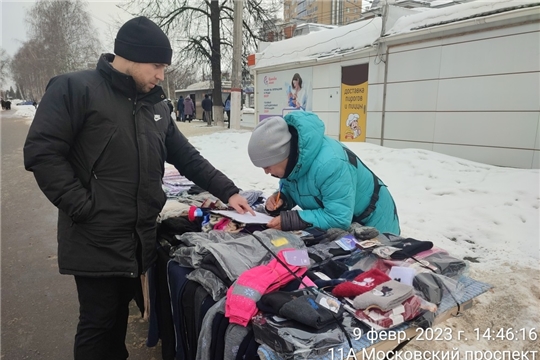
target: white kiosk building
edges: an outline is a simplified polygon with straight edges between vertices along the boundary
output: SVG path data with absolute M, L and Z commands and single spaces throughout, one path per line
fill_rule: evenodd
M 341 27 L 262 45 L 251 67 L 255 77 L 255 115 L 258 122 L 271 115 L 282 115 L 300 109 L 316 112 L 325 123 L 327 135 L 343 141 L 362 141 L 394 148 L 421 148 L 484 163 L 521 168 L 540 168 L 540 2 L 511 0 L 479 0 L 439 9 L 408 9 L 386 4 L 382 15 Z M 301 77 L 302 89 L 293 89 L 293 77 Z M 293 91 L 304 99 L 301 105 L 291 100 Z

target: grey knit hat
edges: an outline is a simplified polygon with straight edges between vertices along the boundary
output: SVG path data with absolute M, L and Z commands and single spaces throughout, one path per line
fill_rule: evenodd
M 255 166 L 263 168 L 274 165 L 284 160 L 289 156 L 291 135 L 288 129 L 288 125 L 282 117 L 274 116 L 265 119 L 257 125 L 253 131 L 248 144 L 248 153 L 252 162 Z

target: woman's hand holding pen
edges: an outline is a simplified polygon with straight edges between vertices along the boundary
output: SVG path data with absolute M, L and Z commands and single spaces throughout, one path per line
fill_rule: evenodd
M 281 207 L 284 203 L 281 197 L 281 191 L 282 189 L 280 184 L 278 192 L 270 196 L 267 200 L 265 206 L 267 211 L 271 212 L 275 211 Z M 278 215 L 273 218 L 267 225 L 268 228 L 272 228 L 274 229 L 281 230 L 281 217 L 276 213 L 272 215 Z
M 279 192 L 272 195 L 268 198 L 266 202 L 266 206 L 267 210 L 271 211 L 275 211 L 276 210 L 281 206 L 283 205 L 283 201 L 281 198 L 281 192 Z

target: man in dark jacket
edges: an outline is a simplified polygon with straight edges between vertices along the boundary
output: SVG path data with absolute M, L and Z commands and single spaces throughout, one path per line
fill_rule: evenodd
M 177 121 L 184 121 L 184 99 L 182 95 L 181 94 L 177 102 Z
M 205 120 L 207 121 L 207 126 L 212 126 L 212 108 L 213 104 L 211 99 L 209 98 L 208 94 L 205 94 L 203 101 L 202 99 L 202 104 L 201 104 L 204 111 Z
M 167 199 L 161 187 L 165 161 L 171 163 L 185 176 L 202 188 L 206 189 L 241 213 L 254 212 L 233 182 L 201 156 L 178 129 L 170 115 L 163 90 L 157 83 L 163 80 L 165 67 L 171 63 L 172 51 L 168 38 L 156 24 L 143 16 L 125 22 L 118 32 L 114 48 L 115 55 L 105 54 L 101 56 L 96 69 L 60 75 L 51 80 L 34 118 L 24 148 L 25 169 L 33 172 L 39 186 L 47 197 L 58 209 L 58 260 L 60 273 L 74 275 L 80 304 L 80 313 L 74 349 L 75 359 L 125 359 L 129 356 L 125 344 L 129 306 L 139 282 L 139 276 L 147 270 L 156 259 L 156 219 Z

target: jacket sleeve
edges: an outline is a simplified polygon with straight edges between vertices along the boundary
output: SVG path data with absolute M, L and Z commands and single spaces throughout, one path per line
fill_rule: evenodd
M 88 98 L 85 93 L 76 95 L 72 92 L 74 84 L 68 76 L 60 76 L 51 80 L 37 110 L 24 146 L 24 163 L 26 170 L 33 172 L 38 185 L 49 200 L 57 207 L 75 221 L 82 220 L 89 214 L 91 207 L 91 200 L 89 191 L 85 189 L 68 160 L 69 153 L 77 134 L 84 122 L 85 102 Z
M 166 140 L 167 152 L 167 162 L 173 164 L 182 175 L 186 177 L 197 185 L 213 194 L 225 203 L 227 203 L 230 197 L 240 191 L 230 179 L 224 174 L 213 166 L 209 161 L 204 158 L 194 146 L 190 144 L 187 138 L 180 132 L 175 124 L 172 121 L 169 126 L 168 136 Z
M 297 211 L 291 210 L 287 211 L 280 211 L 281 221 L 281 229 L 284 231 L 291 231 L 302 230 L 312 226 L 312 224 L 307 223 L 301 219 Z
M 349 169 L 349 164 L 342 160 L 334 159 L 319 167 L 319 171 L 314 177 L 315 185 L 320 191 L 322 198 L 323 207 L 311 210 L 301 210 L 297 213 L 303 221 L 312 225 L 323 229 L 336 228 L 346 229 L 350 226 L 354 212 L 355 202 L 355 198 L 356 178 L 353 178 Z

